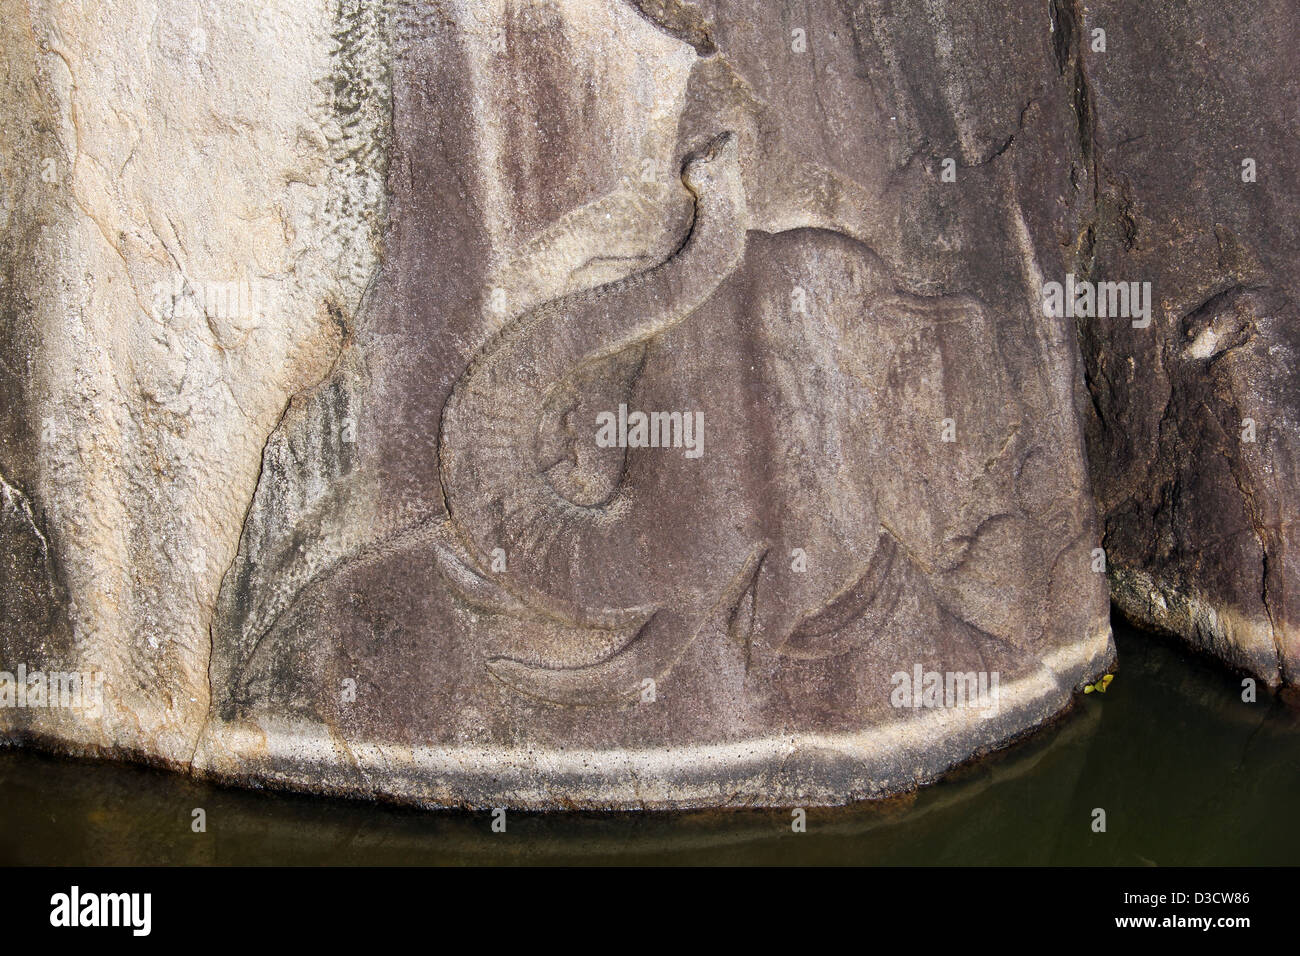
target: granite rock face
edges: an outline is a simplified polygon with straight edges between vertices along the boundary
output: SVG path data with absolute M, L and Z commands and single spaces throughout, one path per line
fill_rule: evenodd
M 1079 239 L 1097 219 L 1092 146 L 1080 133 L 1074 63 L 1083 55 L 1052 10 L 1015 2 L 811 3 L 795 17 L 755 1 L 313 4 L 208 23 L 197 4 L 139 5 L 139 16 L 167 26 L 109 38 L 59 6 L 5 29 L 15 68 L 3 93 L 19 147 L 5 158 L 3 510 L 3 665 L 104 674 L 98 707 L 0 711 L 7 737 L 78 751 L 127 754 L 228 779 L 445 806 L 628 807 L 836 803 L 906 790 L 1051 718 L 1114 659 L 1083 431 L 1089 408 L 1074 320 L 1042 315 L 1043 283 L 1076 267 Z M 41 178 L 47 153 L 63 178 Z
M 3 282 L 0 286 L 0 467 L 4 669 L 103 675 L 102 708 L 5 708 L 6 727 L 72 749 L 130 754 L 187 766 L 209 709 L 210 627 L 220 583 L 236 552 L 243 520 L 258 480 L 262 449 L 290 397 L 327 376 L 342 346 L 342 314 L 353 310 L 376 263 L 383 145 L 346 100 L 362 97 L 371 79 L 346 59 L 350 24 L 310 5 L 227 4 L 217 12 L 197 3 L 116 3 L 110 16 L 92 5 L 6 2 L 0 27 L 7 70 L 0 92 L 5 147 L 0 162 Z
M 1103 2 L 1061 7 L 1077 23 L 1078 55 L 1062 60 L 1062 73 L 1072 77 L 1085 109 L 1079 131 L 1091 157 L 1086 174 L 1096 195 L 1096 214 L 1079 248 L 1076 272 L 1097 279 L 1151 282 L 1154 304 L 1149 327 L 1106 319 L 1079 320 L 1093 413 L 1087 416 L 1091 466 L 1103 522 L 1115 603 L 1142 625 L 1172 632 L 1272 684 L 1300 682 L 1300 563 L 1296 559 L 1300 471 L 1300 276 L 1300 159 L 1295 148 L 1300 139 L 1300 80 L 1293 69 L 1300 28 L 1294 4 L 1266 1 L 1243 8 L 1209 2 L 1132 4 Z M 1096 29 L 1107 31 L 1106 50 L 1095 50 Z

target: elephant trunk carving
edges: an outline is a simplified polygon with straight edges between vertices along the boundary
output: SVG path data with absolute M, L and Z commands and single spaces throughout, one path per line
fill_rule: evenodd
M 549 393 L 578 370 L 623 351 L 674 327 L 695 312 L 739 265 L 745 248 L 747 214 L 736 135 L 728 132 L 717 135 L 683 162 L 682 181 L 694 197 L 694 216 L 687 238 L 675 253 L 658 266 L 625 279 L 548 302 L 516 319 L 497 334 L 457 383 L 444 409 L 440 437 L 441 473 L 449 519 L 471 554 L 483 562 L 498 547 L 510 555 L 529 555 L 544 549 L 566 528 L 571 544 L 597 560 L 605 536 L 616 534 L 630 504 L 619 492 L 602 504 L 587 507 L 573 504 L 554 488 L 535 457 L 539 425 Z M 520 593 L 529 605 L 588 627 L 627 627 L 652 612 L 650 594 L 629 605 L 602 608 L 581 606 L 550 594 Z M 519 591 L 507 578 L 501 585 Z

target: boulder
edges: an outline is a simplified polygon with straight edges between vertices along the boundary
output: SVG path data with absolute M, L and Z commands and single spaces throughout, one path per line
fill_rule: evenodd
M 1078 132 L 1088 158 L 1079 175 L 1096 196 L 1095 212 L 1078 244 L 1075 272 L 1098 281 L 1150 282 L 1154 305 L 1148 325 L 1115 319 L 1079 319 L 1091 411 L 1085 418 L 1114 602 L 1141 626 L 1174 634 L 1272 685 L 1300 683 L 1300 564 L 1296 560 L 1300 470 L 1300 277 L 1300 161 L 1293 147 L 1300 135 L 1300 82 L 1292 68 L 1300 27 L 1293 5 L 1276 2 L 1255 5 L 1248 16 L 1222 3 L 1163 0 L 1141 6 L 1105 0 L 1090 4 L 1057 3 L 1064 21 L 1073 23 L 1079 54 L 1061 59 L 1082 107 Z
M 1055 717 L 1114 657 L 1084 437 L 1089 410 L 1075 320 L 1042 312 L 1043 284 L 1077 267 L 1077 240 L 1098 217 L 1094 158 L 1076 123 L 1078 44 L 1051 15 L 1008 0 L 924 5 L 811 3 L 797 16 L 746 1 L 312 3 L 245 15 L 139 1 L 111 28 L 55 4 L 4 34 L 15 68 L 3 90 L 19 143 L 5 164 L 3 440 L 5 582 L 0 664 L 104 675 L 96 707 L 0 712 L 5 736 L 70 751 L 132 756 L 221 779 L 433 806 L 601 808 L 832 804 L 906 791 Z

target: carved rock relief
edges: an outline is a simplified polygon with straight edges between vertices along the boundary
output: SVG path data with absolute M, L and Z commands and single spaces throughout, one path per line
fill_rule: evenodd
M 683 90 L 669 184 L 624 186 L 568 212 L 526 241 L 501 269 L 517 301 L 540 300 L 500 320 L 488 295 L 479 300 L 488 334 L 451 378 L 437 417 L 436 490 L 382 515 L 365 500 L 375 479 L 339 467 L 302 529 L 277 530 L 279 587 L 260 587 L 257 564 L 244 552 L 224 587 L 214 701 L 227 721 L 276 708 L 327 722 L 345 736 L 382 737 L 441 713 L 443 733 L 514 740 L 527 713 L 542 738 L 577 739 L 573 708 L 626 708 L 642 700 L 647 684 L 689 690 L 689 712 L 633 728 L 625 720 L 591 739 L 687 739 L 802 721 L 815 727 L 859 726 L 866 691 L 853 674 L 887 675 L 899 660 L 935 659 L 1011 675 L 1033 672 L 1056 639 L 1045 634 L 1049 608 L 1090 546 L 1057 455 L 1006 397 L 1018 384 L 995 352 L 1000 314 L 972 295 L 920 296 L 902 290 L 880 255 L 893 223 L 878 182 L 867 186 L 801 154 L 753 88 L 676 5 L 638 4 L 639 12 L 696 51 Z M 709 449 L 698 461 L 670 451 L 594 447 L 594 413 L 619 407 L 701 410 Z M 403 690 L 374 713 L 334 706 L 332 693 L 350 673 L 404 672 Z M 350 387 L 303 402 L 325 434 L 346 418 L 352 395 L 382 406 L 362 359 L 349 357 Z M 949 450 L 935 440 L 954 396 L 982 429 Z M 529 267 L 548 252 L 568 259 L 571 290 L 544 298 L 550 279 Z M 609 220 L 644 225 L 639 250 L 601 233 Z

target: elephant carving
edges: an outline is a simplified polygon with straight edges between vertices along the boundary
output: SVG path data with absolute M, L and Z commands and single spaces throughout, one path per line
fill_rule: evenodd
M 681 123 L 682 184 L 691 194 L 694 210 L 687 238 L 667 260 L 629 278 L 545 303 L 512 321 L 487 345 L 458 381 L 443 411 L 439 450 L 448 520 L 437 532 L 444 552 L 473 567 L 476 579 L 498 586 L 509 604 L 574 627 L 571 650 L 542 663 L 525 661 L 523 647 L 488 660 L 490 673 L 517 691 L 560 704 L 588 704 L 630 699 L 646 678 L 662 678 L 709 620 L 724 620 L 727 633 L 751 656 L 776 654 L 805 659 L 843 652 L 832 637 L 840 626 L 864 614 L 886 619 L 898 592 L 888 576 L 900 556 L 893 539 L 873 518 L 869 489 L 860 488 L 862 522 L 852 539 L 842 541 L 811 576 L 789 568 L 777 545 L 791 519 L 785 500 L 735 517 L 741 533 L 714 535 L 702 529 L 669 555 L 651 546 L 643 559 L 628 554 L 672 524 L 673 495 L 629 463 L 624 450 L 594 450 L 589 435 L 571 434 L 554 455 L 556 421 L 572 424 L 576 393 L 596 386 L 609 399 L 626 391 L 627 371 L 602 384 L 599 370 L 695 316 L 742 263 L 750 230 L 772 233 L 823 227 L 862 241 L 879 220 L 867 191 L 776 146 L 754 95 L 719 54 L 701 58 L 690 83 L 689 105 Z M 571 473 L 603 468 L 592 457 L 603 457 L 608 494 L 579 498 Z M 509 555 L 508 572 L 497 575 L 487 571 L 492 552 Z M 590 646 L 606 648 L 605 656 L 591 661 Z
M 595 446 L 592 409 L 613 409 L 632 394 L 647 366 L 675 360 L 659 343 L 688 333 L 707 337 L 722 311 L 745 312 L 743 273 L 758 244 L 834 241 L 871 261 L 891 219 L 876 192 L 799 154 L 783 137 L 780 124 L 724 54 L 696 35 L 697 57 L 686 86 L 674 160 L 691 212 L 685 233 L 666 259 L 612 282 L 544 301 L 507 321 L 480 349 L 455 382 L 442 410 L 437 444 L 443 509 L 409 523 L 375 527 L 369 540 L 323 565 L 291 554 L 282 577 L 294 586 L 241 606 L 240 588 L 229 589 L 236 654 L 228 676 L 228 715 L 257 697 L 248 684 L 270 668 L 269 657 L 293 613 L 348 573 L 403 553 L 426 555 L 439 576 L 437 585 L 469 607 L 521 622 L 484 655 L 488 673 L 512 692 L 557 705 L 621 704 L 635 699 L 646 679 L 663 679 L 708 628 L 726 636 L 749 665 L 771 667 L 835 657 L 905 616 L 943 622 L 918 626 L 979 630 L 948 613 L 930 587 L 933 570 L 917 559 L 878 511 L 865 449 L 834 446 L 825 458 L 799 458 L 764 433 L 769 416 L 760 408 L 698 460 Z M 877 270 L 874 301 L 919 325 L 965 318 L 968 302 L 916 299 L 894 292 L 886 270 Z M 816 359 L 793 352 L 783 387 L 799 393 L 786 411 L 817 433 L 816 392 L 803 393 L 804 366 Z M 791 551 L 811 545 L 818 547 L 807 572 L 791 564 Z M 850 355 L 824 357 L 830 365 L 853 365 Z M 754 487 L 740 488 L 737 475 L 753 476 Z M 818 317 L 793 315 L 791 323 L 816 323 Z

